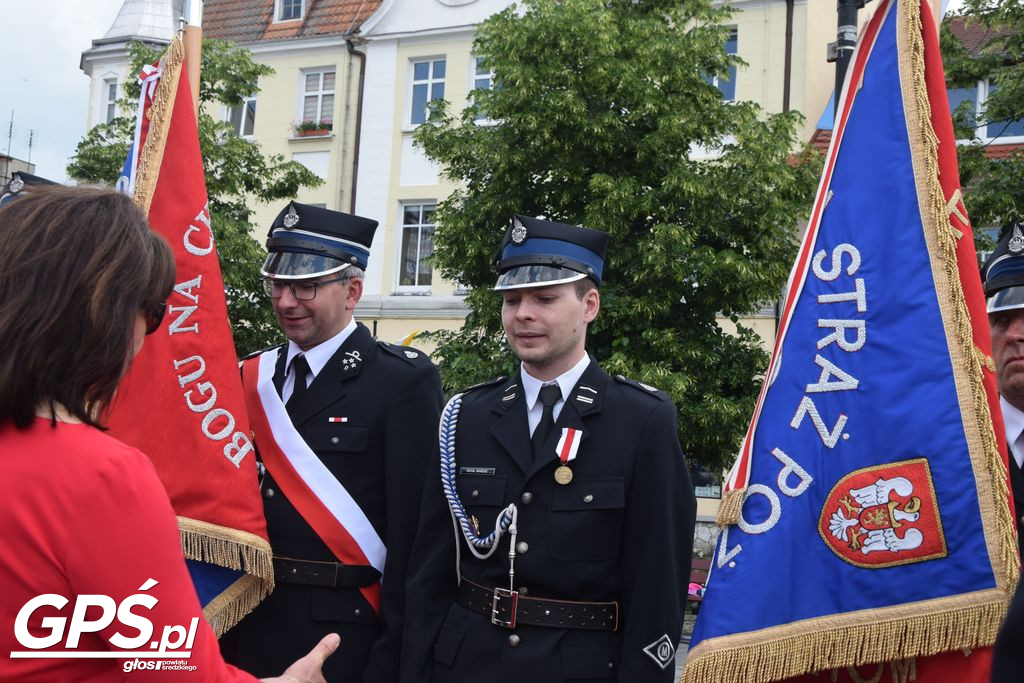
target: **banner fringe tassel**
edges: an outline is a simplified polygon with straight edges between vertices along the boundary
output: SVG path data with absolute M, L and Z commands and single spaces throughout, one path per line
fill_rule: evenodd
M 260 537 L 191 519 L 179 517 L 179 530 L 182 553 L 188 559 L 212 564 L 246 573 L 203 608 L 204 615 L 219 638 L 235 625 L 274 590 L 274 577 L 271 546 Z
M 746 487 L 725 492 L 722 497 L 716 519 L 716 525 L 720 527 L 725 527 L 734 525 L 738 523 L 741 515 L 743 503 L 746 496 Z

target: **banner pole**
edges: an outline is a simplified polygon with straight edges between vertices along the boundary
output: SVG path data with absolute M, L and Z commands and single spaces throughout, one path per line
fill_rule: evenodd
M 183 42 L 185 51 L 188 81 L 193 95 L 195 114 L 198 122 L 200 75 L 202 48 L 202 21 L 203 5 L 202 0 L 188 0 L 186 7 L 186 26 L 184 30 Z

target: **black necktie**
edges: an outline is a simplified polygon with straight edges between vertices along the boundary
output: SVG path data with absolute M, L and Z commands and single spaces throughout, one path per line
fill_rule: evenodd
M 308 363 L 304 356 L 300 354 L 293 358 L 291 365 L 292 371 L 294 374 L 294 383 L 292 392 L 287 402 L 286 407 L 289 411 L 297 405 L 301 398 L 305 393 L 307 388 L 307 376 L 311 371 Z
M 554 424 L 553 409 L 555 404 L 561 397 L 561 393 L 558 383 L 541 386 L 539 394 L 539 399 L 543 407 L 541 418 L 534 432 L 531 440 L 535 459 L 538 455 L 540 449 Z

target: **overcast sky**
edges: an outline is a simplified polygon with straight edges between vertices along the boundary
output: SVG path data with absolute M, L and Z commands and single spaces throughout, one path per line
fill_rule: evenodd
M 79 68 L 81 53 L 90 47 L 93 39 L 102 37 L 114 21 L 123 0 L 33 0 L 28 2 L 5 2 L 3 38 L 0 42 L 0 133 L 0 151 L 8 153 L 8 133 L 13 109 L 14 120 L 9 149 L 11 156 L 37 163 L 37 174 L 58 181 L 66 181 L 66 164 L 85 131 L 88 102 L 88 79 Z M 951 9 L 960 6 L 960 0 L 951 0 Z M 30 157 L 29 132 L 34 131 Z M 812 0 L 816 2 L 827 2 L 835 0 Z

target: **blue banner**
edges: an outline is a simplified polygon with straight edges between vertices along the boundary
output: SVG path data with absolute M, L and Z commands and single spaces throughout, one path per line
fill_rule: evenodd
M 991 644 L 1014 577 L 1006 549 L 1012 541 L 1012 522 L 1006 504 L 1005 480 L 997 477 L 999 457 L 982 379 L 962 284 L 949 267 L 959 248 L 947 216 L 932 209 L 944 205 L 930 107 L 948 105 L 928 99 L 921 21 L 932 21 L 918 0 L 882 3 L 865 31 L 850 70 L 815 209 L 791 278 L 782 322 L 768 377 L 740 458 L 726 483 L 737 515 L 722 529 L 687 662 L 685 681 L 774 680 L 825 669 Z

